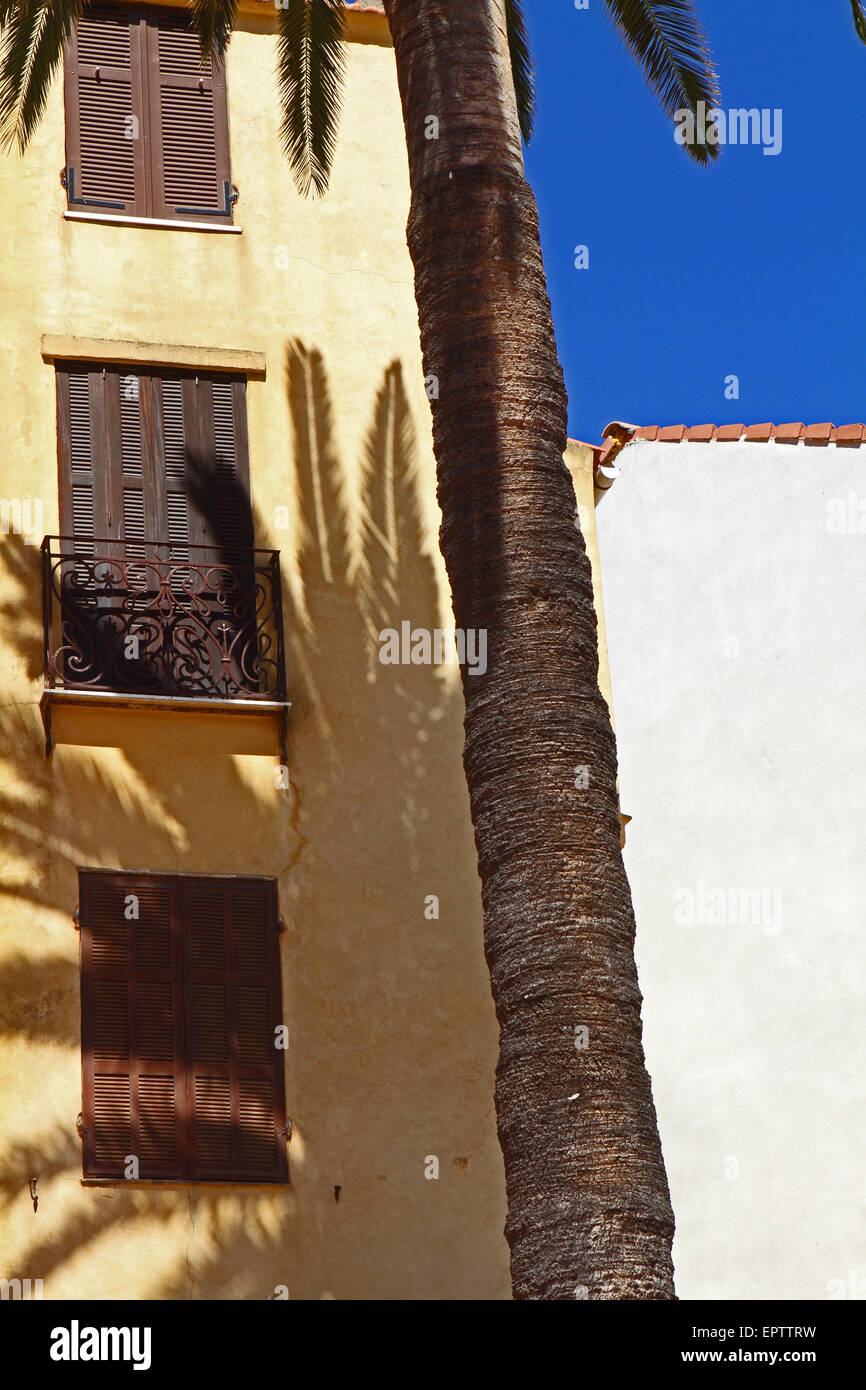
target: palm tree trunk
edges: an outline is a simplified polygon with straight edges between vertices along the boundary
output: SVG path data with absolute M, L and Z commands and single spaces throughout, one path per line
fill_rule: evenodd
M 673 1217 L 642 1043 L 632 903 L 620 852 L 614 735 L 597 679 L 597 640 L 590 567 L 577 521 L 574 493 L 562 456 L 566 441 L 566 394 L 556 349 L 533 198 L 525 177 L 501 0 L 384 0 L 393 37 L 407 137 L 412 195 L 407 237 L 414 265 L 425 375 L 439 379 L 432 403 L 442 545 L 459 629 L 487 629 L 488 665 L 484 675 L 462 671 L 466 709 L 464 757 L 483 893 L 485 948 L 501 1035 L 495 1106 L 505 1164 L 513 1287 L 516 1298 L 673 1299 Z

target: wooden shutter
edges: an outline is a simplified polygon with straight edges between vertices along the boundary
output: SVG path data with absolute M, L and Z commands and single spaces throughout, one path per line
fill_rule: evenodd
M 206 558 L 190 552 L 189 545 L 208 546 L 212 558 L 232 559 L 233 548 L 252 549 L 253 537 L 246 411 L 246 382 L 242 377 L 69 363 L 58 365 L 57 378 L 61 533 L 75 538 L 75 552 L 91 556 L 93 536 L 119 542 L 114 551 L 129 560 L 151 554 L 151 542 L 169 546 L 170 557 L 180 561 Z
M 231 224 L 232 210 L 228 144 L 228 124 L 224 63 L 214 56 L 203 61 L 198 37 L 185 16 L 151 12 L 147 25 L 147 59 L 152 191 L 151 217 Z
M 80 915 L 82 962 L 82 1008 L 84 1171 L 86 1177 L 129 1178 L 129 1158 L 137 1158 L 140 1179 L 184 1177 L 188 1167 L 182 995 L 182 954 L 172 880 L 155 877 L 84 872 L 80 873 Z
M 197 1179 L 264 1181 L 285 1181 L 287 1170 L 285 1147 L 284 1052 L 276 1047 L 276 1028 L 281 1022 L 281 999 L 275 889 L 270 883 L 186 879 L 184 926 L 190 1127 L 190 1176 Z
M 244 378 L 232 377 L 199 376 L 196 381 L 195 404 L 199 474 L 193 481 L 193 494 L 196 528 L 204 543 L 229 560 L 237 548 L 252 548 L 253 530 L 249 484 L 249 470 L 246 428 L 246 384 Z
M 155 447 L 155 493 L 159 519 L 158 534 L 171 544 L 172 558 L 198 560 L 236 557 L 229 553 L 233 547 L 252 548 L 253 538 L 244 378 L 179 371 L 166 372 L 154 379 Z M 207 546 L 210 553 L 208 557 L 187 549 L 191 546 Z
M 94 538 L 108 535 L 109 486 L 106 465 L 104 390 L 102 368 L 82 364 L 69 364 L 57 368 L 60 523 L 61 534 L 68 538 L 63 547 L 65 553 L 94 556 Z
M 103 368 L 103 387 L 105 422 L 105 472 L 108 494 L 108 513 L 105 534 L 117 543 L 113 548 L 115 557 L 127 560 L 144 559 L 148 550 L 144 541 L 149 540 L 155 501 L 152 482 L 152 471 L 149 467 L 145 422 L 145 401 L 148 380 L 132 367 L 112 367 Z
M 130 1157 L 138 1157 L 140 1178 L 235 1182 L 281 1182 L 287 1180 L 284 1050 L 276 1048 L 276 1031 L 282 1020 L 275 884 L 269 882 L 84 871 L 79 873 L 82 964 L 82 1011 L 84 1176 L 123 1179 Z
M 114 210 L 129 215 L 147 215 L 146 174 L 149 134 L 145 114 L 143 53 L 141 12 L 118 8 L 89 8 L 84 12 L 65 47 L 66 164 L 67 197 L 70 208 Z

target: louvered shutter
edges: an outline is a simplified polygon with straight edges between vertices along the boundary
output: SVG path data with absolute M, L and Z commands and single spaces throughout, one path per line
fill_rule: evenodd
M 276 1030 L 282 1019 L 275 890 L 272 884 L 232 881 L 187 879 L 184 883 L 184 928 L 188 1062 L 187 1078 L 190 1119 L 190 1175 L 195 1179 L 263 1181 L 281 1181 L 287 1177 L 283 1066 L 284 1052 L 276 1047 Z
M 66 182 L 69 207 L 111 210 L 131 215 L 147 215 L 145 173 L 148 138 L 143 92 L 143 24 L 134 11 L 94 7 L 85 10 L 65 48 Z
M 258 691 L 256 597 L 252 566 L 253 525 L 250 495 L 245 402 L 245 379 L 178 370 L 155 377 L 155 486 L 161 535 L 174 565 L 170 582 L 179 594 L 195 591 L 197 611 L 184 621 L 198 652 L 197 662 L 202 684 L 213 694 L 240 688 Z
M 178 891 L 167 878 L 85 872 L 80 873 L 80 917 L 82 964 L 82 1009 L 84 1172 L 86 1177 L 123 1178 L 137 1175 L 129 1160 L 138 1160 L 137 1177 L 167 1179 L 185 1177 L 187 1170 L 187 1143 L 182 994 L 182 959 L 178 912 L 172 900 Z
M 246 383 L 244 378 L 198 375 L 195 384 L 196 475 L 189 481 L 196 533 L 215 556 L 249 562 L 249 555 L 239 556 L 233 552 L 252 549 L 253 535 L 246 426 Z
M 207 547 L 203 556 L 210 566 L 206 582 L 210 631 L 218 635 L 226 653 L 213 644 L 211 674 L 216 687 L 227 684 L 255 696 L 259 689 L 258 656 L 257 592 L 252 548 L 253 536 L 246 430 L 245 379 L 198 374 L 195 381 L 193 432 L 195 442 L 188 475 L 191 528 L 201 544 Z
M 148 383 L 131 368 L 70 363 L 57 366 L 61 533 L 74 539 L 75 554 L 94 555 L 93 539 L 123 544 L 97 545 L 96 554 L 143 558 L 143 543 L 155 505 L 143 433 L 143 393 Z
M 152 217 L 230 224 L 232 207 L 228 147 L 228 127 L 224 63 L 214 56 L 203 60 L 198 37 L 185 17 L 152 13 L 147 24 L 148 93 L 150 117 L 152 196 Z
M 148 538 L 148 514 L 143 448 L 141 381 L 135 373 L 117 377 L 119 433 L 116 448 L 120 463 L 121 496 L 120 505 L 125 558 L 129 560 L 146 558 L 145 542 Z
M 190 546 L 207 546 L 212 558 L 253 548 L 253 526 L 250 494 L 245 378 L 181 371 L 143 372 L 131 367 L 65 363 L 57 368 L 61 533 L 75 538 L 75 552 L 91 556 L 93 536 L 124 542 L 121 550 L 126 559 L 144 558 L 147 541 L 168 544 L 172 558 L 182 561 L 191 559 Z
M 82 364 L 69 364 L 58 367 L 57 374 L 60 511 L 60 530 L 65 539 L 64 553 L 94 556 L 94 537 L 104 538 L 108 533 L 109 487 L 106 465 L 104 386 L 103 369 Z
M 115 555 L 128 561 L 144 560 L 154 500 L 150 493 L 143 422 L 144 394 L 149 383 L 134 368 L 110 367 L 103 371 L 106 454 L 105 470 L 108 490 L 108 514 L 105 534 L 118 543 L 112 548 Z
M 194 378 L 185 373 L 168 373 L 160 376 L 154 383 L 156 416 L 157 420 L 155 471 L 159 519 L 157 531 L 162 541 L 168 545 L 168 555 L 173 561 L 184 562 L 191 560 L 189 545 L 198 541 L 190 526 L 190 505 L 188 475 L 193 441 L 191 437 L 191 422 L 194 417 Z
M 107 438 L 105 368 L 80 364 L 68 364 L 57 369 L 58 443 L 61 555 L 51 574 L 59 599 L 59 623 L 51 635 L 51 649 L 63 669 L 64 684 L 94 689 L 109 680 L 114 644 L 110 621 L 106 627 L 105 620 L 111 608 L 111 574 L 98 563 L 110 555 L 111 475 Z

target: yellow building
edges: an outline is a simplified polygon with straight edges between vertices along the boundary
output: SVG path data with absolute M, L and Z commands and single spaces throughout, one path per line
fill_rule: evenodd
M 352 10 L 345 104 L 330 194 L 317 202 L 297 195 L 279 147 L 273 5 L 244 0 L 224 70 L 201 71 L 193 41 L 168 8 L 103 8 L 84 21 L 39 128 L 25 156 L 4 156 L 3 358 L 0 573 L 3 825 L 0 1025 L 0 1247 L 4 1279 L 39 1280 L 47 1298 L 508 1298 L 504 1181 L 493 1108 L 496 1026 L 483 954 L 479 885 L 461 761 L 462 701 L 457 665 L 382 665 L 377 637 L 383 630 L 453 626 L 437 535 L 434 462 L 405 229 L 409 181 L 388 23 L 375 4 Z M 568 456 L 594 565 L 593 450 L 573 444 Z

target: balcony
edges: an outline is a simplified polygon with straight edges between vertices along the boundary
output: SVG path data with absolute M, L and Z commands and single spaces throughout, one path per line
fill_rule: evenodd
M 279 552 L 146 542 L 125 545 L 120 541 L 52 536 L 42 541 L 42 567 L 45 691 L 41 702 L 47 753 L 52 749 L 51 710 L 61 703 L 227 710 L 236 713 L 276 713 L 280 719 L 280 747 L 283 752 L 287 711 Z

